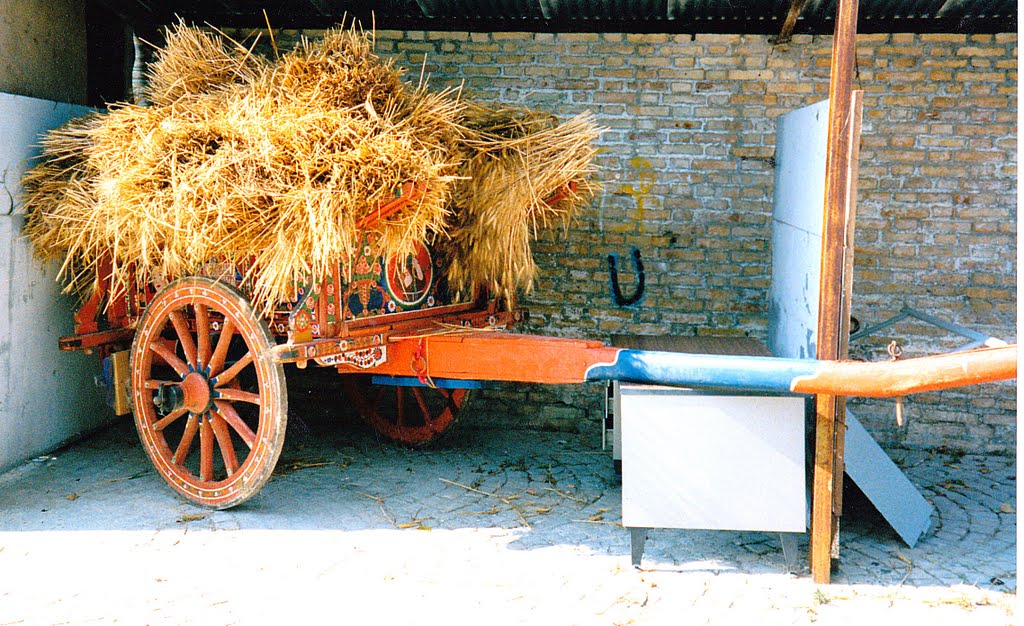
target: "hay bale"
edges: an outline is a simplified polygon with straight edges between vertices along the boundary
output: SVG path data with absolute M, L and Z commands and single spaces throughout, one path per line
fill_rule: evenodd
M 596 127 L 588 116 L 555 127 L 550 116 L 465 103 L 456 91 L 433 92 L 405 85 L 392 63 L 373 54 L 371 36 L 355 28 L 336 30 L 318 42 L 303 41 L 275 62 L 257 58 L 241 45 L 180 24 L 168 34 L 168 43 L 150 70 L 149 106 L 120 105 L 51 133 L 44 143 L 44 159 L 26 178 L 27 233 L 41 256 L 64 258 L 62 275 L 71 288 L 88 288 L 101 262 L 111 262 L 115 291 L 158 275 L 172 277 L 193 274 L 214 258 L 247 269 L 253 301 L 266 313 L 291 296 L 296 282 L 310 275 L 324 275 L 353 256 L 365 233 L 355 225 L 387 201 L 404 182 L 422 183 L 427 192 L 413 205 L 369 226 L 377 254 L 404 253 L 417 241 L 449 236 L 454 283 L 468 290 L 484 284 L 512 302 L 516 289 L 528 288 L 536 271 L 528 248 L 531 234 L 550 221 L 565 221 L 594 191 L 584 179 L 577 195 L 551 208 L 542 199 L 567 182 L 590 176 Z
M 373 39 L 366 33 L 354 27 L 328 31 L 322 39 L 311 41 L 303 36 L 293 51 L 283 56 L 266 76 L 277 97 L 298 101 L 314 101 L 309 105 L 325 109 L 341 109 L 369 102 L 377 112 L 404 100 L 407 95 L 406 88 L 401 79 L 402 72 L 395 69 L 391 59 L 382 59 L 373 53 Z

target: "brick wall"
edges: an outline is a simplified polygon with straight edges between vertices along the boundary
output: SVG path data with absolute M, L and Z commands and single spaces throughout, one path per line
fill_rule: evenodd
M 544 233 L 534 249 L 542 274 L 534 292 L 522 301 L 533 314 L 529 332 L 605 339 L 612 333 L 749 335 L 766 338 L 775 117 L 827 97 L 831 37 L 796 36 L 788 45 L 772 46 L 765 36 L 712 35 L 399 32 L 377 32 L 378 53 L 396 57 L 415 77 L 424 68 L 433 87 L 460 85 L 474 98 L 540 108 L 566 117 L 590 109 L 609 130 L 601 139 L 604 191 L 566 236 L 560 231 Z M 865 326 L 894 315 L 904 305 L 1009 340 L 1015 340 L 1016 148 L 1016 35 L 863 35 L 858 39 L 856 87 L 865 90 L 853 312 Z M 1007 452 L 1015 449 L 1015 386 L 1004 383 L 907 398 L 908 425 L 895 427 L 892 401 L 857 401 L 850 405 L 884 444 Z M 603 405 L 603 387 L 509 385 L 477 394 L 467 419 L 560 428 L 592 428 L 598 423 Z M 965 342 L 917 324 L 902 324 L 854 348 L 857 356 L 882 360 L 890 337 L 899 340 L 908 356 L 955 348 Z M 628 252 L 638 247 L 646 269 L 646 293 L 637 306 L 616 307 L 610 296 L 606 255 L 618 253 L 624 292 L 633 289 Z
M 959 35 L 895 35 L 881 42 L 870 58 L 863 56 L 861 75 L 875 105 L 865 112 L 871 132 L 865 132 L 861 162 L 854 306 L 862 319 L 893 314 L 900 303 L 1008 340 L 1015 339 L 1016 277 L 1016 37 L 1012 35 L 963 36 Z M 1007 452 L 1015 448 L 1015 386 L 1007 383 L 917 396 L 907 401 L 910 422 L 903 430 L 895 427 L 889 402 L 888 421 L 873 421 L 875 435 L 889 443 L 927 447 L 938 446 Z M 891 337 L 901 339 L 905 330 L 909 351 L 915 354 L 954 349 L 968 341 L 918 324 L 901 324 Z M 855 409 L 876 418 L 887 413 L 877 402 Z M 875 358 L 884 358 L 885 334 L 873 342 Z

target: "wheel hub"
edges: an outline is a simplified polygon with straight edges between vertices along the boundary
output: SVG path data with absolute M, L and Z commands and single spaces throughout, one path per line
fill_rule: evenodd
M 203 374 L 199 372 L 189 372 L 179 384 L 172 383 L 162 384 L 153 398 L 153 402 L 163 416 L 183 408 L 194 414 L 200 415 L 207 412 L 212 408 L 215 395 L 211 381 Z

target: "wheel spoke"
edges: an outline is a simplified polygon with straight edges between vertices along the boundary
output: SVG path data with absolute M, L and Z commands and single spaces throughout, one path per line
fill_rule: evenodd
M 466 399 L 467 395 L 466 390 L 453 390 L 445 394 L 448 408 L 452 413 L 456 413 L 461 410 L 461 408 Z
M 373 401 L 373 406 L 380 406 L 388 387 L 383 385 L 378 385 L 376 390 Z
M 217 409 L 214 413 L 219 416 L 236 431 L 245 444 L 251 449 L 255 445 L 256 435 L 242 419 L 232 405 L 228 402 L 216 401 L 215 404 Z
M 211 355 L 211 343 L 208 307 L 204 304 L 195 304 L 196 320 L 196 332 L 198 347 L 196 368 L 200 370 L 207 366 Z
M 154 431 L 161 431 L 187 413 L 187 409 L 183 408 L 179 408 L 161 419 L 154 423 L 152 427 Z
M 210 415 L 212 419 L 211 422 L 214 434 L 223 459 L 226 471 L 229 477 L 237 471 L 239 466 L 230 433 L 224 418 L 215 412 L 211 411 Z
M 184 432 L 177 448 L 171 460 L 178 465 L 183 465 L 191 448 L 192 443 L 199 427 L 199 423 L 198 418 L 194 415 L 190 415 L 187 422 Z
M 257 405 L 261 404 L 260 394 L 256 393 L 252 393 L 232 388 L 219 388 L 215 391 L 219 394 L 219 397 L 229 401 L 238 401 L 245 402 Z
M 196 360 L 196 347 L 184 316 L 180 310 L 174 310 L 169 312 L 169 317 L 176 331 L 180 343 L 188 364 L 197 370 L 199 369 Z
M 188 368 L 187 364 L 178 358 L 165 344 L 158 340 L 154 340 L 149 345 L 150 350 L 158 355 L 182 377 L 188 375 Z
M 405 412 L 403 386 L 396 386 L 396 396 L 397 424 L 401 426 L 405 425 Z
M 454 412 L 458 410 L 459 408 L 458 400 L 460 396 L 458 396 L 450 390 L 439 390 L 445 401 L 446 410 Z
M 144 383 L 144 388 L 148 390 L 158 390 L 161 386 L 171 384 L 177 384 L 181 381 L 168 381 L 153 379 L 151 380 L 146 380 Z
M 234 379 L 239 373 L 253 361 L 252 353 L 249 352 L 221 374 L 216 377 L 217 379 L 216 386 L 219 387 L 228 383 Z
M 420 390 L 416 387 L 412 388 L 412 392 L 423 416 L 423 423 L 428 426 L 431 422 L 433 417 Z
M 219 374 L 224 365 L 230 343 L 235 330 L 234 324 L 230 318 L 225 317 L 222 329 L 214 352 L 209 364 L 210 368 L 210 375 L 215 376 Z
M 200 476 L 203 481 L 211 481 L 213 477 L 213 434 L 211 425 L 209 419 L 205 417 L 202 421 L 200 428 Z

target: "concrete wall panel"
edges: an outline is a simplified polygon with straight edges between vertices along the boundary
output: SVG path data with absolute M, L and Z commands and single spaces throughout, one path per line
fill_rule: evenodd
M 4 0 L 0 5 L 0 92 L 4 92 L 65 102 L 81 104 L 86 103 L 87 73 L 87 54 L 85 0 Z
M 20 180 L 30 160 L 36 153 L 40 134 L 88 111 L 85 107 L 8 94 L 0 94 L 0 394 L 0 471 L 26 459 L 49 451 L 109 421 L 112 415 L 93 381 L 100 368 L 98 358 L 80 353 L 61 353 L 57 347 L 58 336 L 71 333 L 74 298 L 60 293 L 61 287 L 56 281 L 57 266 L 52 263 L 43 264 L 34 258 L 30 243 L 20 235 L 24 217 L 20 212 Z

